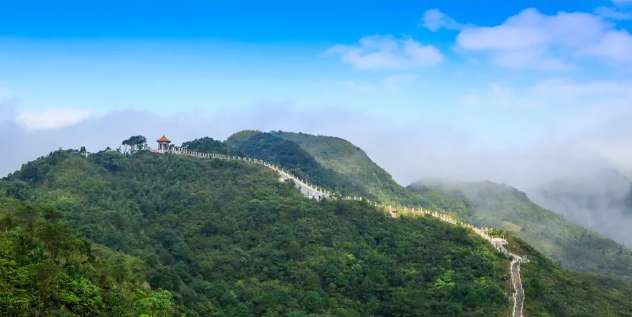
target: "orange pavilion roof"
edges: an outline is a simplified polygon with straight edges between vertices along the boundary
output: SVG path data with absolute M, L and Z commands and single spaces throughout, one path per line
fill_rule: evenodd
M 170 143 L 171 141 L 164 136 L 166 135 L 163 135 L 159 140 L 158 138 L 157 142 L 165 142 Z

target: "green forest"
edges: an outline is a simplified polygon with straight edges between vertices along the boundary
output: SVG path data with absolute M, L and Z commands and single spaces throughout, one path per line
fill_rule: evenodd
M 178 312 L 192 316 L 502 316 L 508 311 L 506 259 L 497 256 L 483 240 L 472 237 L 470 232 L 430 219 L 393 219 L 361 202 L 306 200 L 291 185 L 279 182 L 271 171 L 259 165 L 234 161 L 208 160 L 142 151 L 127 155 L 112 151 L 84 155 L 70 151 L 58 151 L 25 165 L 22 170 L 4 179 L 1 185 L 8 194 L 20 196 L 36 204 L 47 204 L 62 212 L 64 222 L 91 241 L 140 259 L 147 267 L 142 273 L 152 288 L 169 290 Z
M 502 229 L 494 231 L 494 234 L 506 236 L 509 243 L 508 248 L 512 253 L 527 254 L 530 262 L 521 266 L 521 274 L 526 303 L 524 312 L 526 316 L 570 316 L 579 317 L 602 316 L 632 316 L 632 285 L 619 279 L 598 274 L 574 272 L 565 270 L 553 261 L 519 238 L 513 237 Z
M 75 233 L 62 219 L 62 213 L 50 206 L 35 206 L 23 203 L 0 194 L 0 316 L 127 316 L 131 317 L 144 316 L 166 317 L 173 316 L 173 305 L 170 292 L 163 290 L 153 291 L 142 274 L 148 268 L 140 259 L 113 251 L 105 247 L 93 244 L 83 237 Z
M 344 179 L 350 184 L 346 188 L 353 188 L 352 193 L 388 204 L 422 207 L 427 209 L 447 212 L 474 225 L 501 228 L 521 238 L 558 263 L 568 269 L 585 272 L 604 274 L 632 281 L 632 250 L 608 238 L 568 222 L 560 215 L 536 205 L 523 193 L 508 186 L 487 181 L 446 186 L 440 185 L 427 186 L 418 182 L 405 188 L 396 183 L 389 174 L 375 163 L 358 147 L 346 140 L 335 137 L 276 131 L 265 133 L 254 131 L 237 132 L 227 139 L 227 143 L 236 145 L 240 148 L 254 148 L 246 145 L 253 143 L 265 148 L 266 155 L 259 158 L 276 162 L 285 167 L 283 157 L 295 155 L 301 157 L 308 155 L 323 169 L 333 172 L 336 176 L 327 179 Z M 306 167 L 299 167 L 309 180 L 317 185 L 327 187 L 332 185 L 321 182 L 315 169 Z M 288 142 L 261 142 L 274 137 L 281 138 Z M 256 138 L 259 142 L 251 142 Z M 252 154 L 259 155 L 255 150 Z
M 526 241 L 568 269 L 585 272 L 604 274 L 632 281 L 632 250 L 606 237 L 566 221 L 563 216 L 541 207 L 530 201 L 526 194 L 508 186 L 491 182 L 477 182 L 475 183 L 466 183 L 451 187 L 443 186 L 424 186 L 417 183 L 408 188 L 427 197 L 440 208 L 458 216 L 475 225 L 501 228 Z
M 305 199 L 290 183 L 279 182 L 273 171 L 256 164 L 240 161 L 213 160 L 146 151 L 135 144 L 135 150 L 127 152 L 105 150 L 90 154 L 83 150 L 60 150 L 23 165 L 21 169 L 0 180 L 2 241 L 0 245 L 0 306 L 6 316 L 400 316 L 506 316 L 510 313 L 508 259 L 495 252 L 486 242 L 467 230 L 428 217 L 410 216 L 392 218 L 361 201 L 321 201 Z M 530 255 L 532 262 L 523 266 L 526 297 L 525 308 L 530 316 L 632 316 L 632 286 L 600 275 L 570 273 L 519 239 L 514 240 L 518 253 Z M 224 142 L 207 137 L 183 143 L 186 149 L 236 155 L 255 155 L 295 169 L 320 182 L 332 182 L 330 186 L 351 192 L 363 190 L 378 197 L 390 194 L 383 183 L 362 187 L 368 180 L 355 181 L 352 174 L 340 173 L 288 138 L 252 131 Z M 391 197 L 429 204 L 433 201 L 399 186 Z M 556 306 L 559 302 L 572 303 L 572 309 L 563 312 Z

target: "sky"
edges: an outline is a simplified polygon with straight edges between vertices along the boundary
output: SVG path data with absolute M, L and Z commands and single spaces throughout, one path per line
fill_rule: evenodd
M 519 187 L 574 173 L 589 167 L 612 166 L 629 175 L 632 170 L 632 18 L 632 1 L 337 1 L 0 1 L 0 176 L 16 170 L 22 164 L 56 149 L 86 146 L 89 151 L 118 146 L 126 138 L 140 133 L 152 141 L 164 134 L 177 143 L 205 136 L 222 139 L 242 129 L 279 130 L 340 136 L 358 145 L 403 186 L 420 179 L 494 180 Z

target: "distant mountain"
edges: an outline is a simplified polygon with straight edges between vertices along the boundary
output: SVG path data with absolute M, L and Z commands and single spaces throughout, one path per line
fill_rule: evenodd
M 487 181 L 445 185 L 425 185 L 421 182 L 410 185 L 408 188 L 436 202 L 440 207 L 477 225 L 501 228 L 510 232 L 530 243 L 543 253 L 572 270 L 606 274 L 632 280 L 632 251 L 610 239 L 565 220 L 563 216 L 539 206 L 530 200 L 525 193 L 506 185 Z
M 559 179 L 545 184 L 530 191 L 535 201 L 541 205 L 563 215 L 568 220 L 583 227 L 593 230 L 632 247 L 632 182 L 617 170 L 613 169 L 601 169 L 571 178 Z

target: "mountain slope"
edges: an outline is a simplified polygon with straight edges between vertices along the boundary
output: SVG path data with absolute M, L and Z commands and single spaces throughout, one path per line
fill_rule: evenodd
M 144 269 L 144 264 L 137 258 L 114 252 L 102 246 L 92 245 L 71 231 L 62 220 L 60 212 L 47 206 L 41 207 L 23 204 L 0 193 L 0 316 L 121 316 L 136 317 L 140 314 L 170 314 L 171 293 L 163 291 L 152 291 L 139 273 Z
M 410 189 L 424 195 L 437 203 L 442 209 L 458 215 L 474 224 L 504 229 L 527 241 L 543 253 L 573 270 L 606 274 L 632 280 L 632 251 L 612 240 L 566 221 L 564 217 L 546 209 L 542 208 L 530 201 L 526 194 L 508 186 L 486 181 L 449 186 L 425 186 L 420 183 L 409 186 Z
M 509 250 L 521 254 L 528 254 L 530 262 L 521 266 L 521 274 L 527 302 L 524 312 L 526 316 L 534 317 L 557 316 L 555 317 L 574 316 L 632 316 L 632 285 L 614 278 L 596 274 L 573 272 L 569 272 L 562 269 L 541 253 L 520 239 L 512 236 L 507 236 Z M 497 234 L 502 234 L 502 230 L 498 230 Z
M 395 182 L 390 175 L 371 160 L 360 148 L 341 138 L 325 136 L 316 136 L 308 134 L 277 131 L 256 134 L 251 131 L 237 132 L 226 141 L 235 146 L 246 154 L 275 162 L 283 166 L 297 170 L 308 179 L 318 185 L 340 191 L 343 195 L 360 196 L 387 204 L 402 204 L 431 207 L 423 198 L 413 194 Z M 284 165 L 282 156 L 291 157 L 305 157 L 298 165 Z M 260 155 L 260 151 L 248 149 L 248 144 L 254 143 L 261 147 L 269 147 L 268 155 Z M 277 139 L 283 139 L 288 141 L 282 143 Z M 309 161 L 309 165 L 302 165 L 301 163 Z M 320 174 L 319 169 L 327 172 Z
M 309 166 L 314 166 L 313 160 L 323 169 L 331 170 L 338 177 L 353 185 L 354 193 L 370 199 L 376 199 L 385 203 L 445 210 L 476 225 L 503 228 L 512 232 L 538 248 L 545 254 L 570 269 L 603 274 L 632 279 L 632 258 L 628 249 L 600 235 L 572 224 L 557 214 L 538 206 L 529 200 L 525 194 L 516 190 L 489 182 L 475 183 L 464 185 L 457 189 L 441 186 L 422 187 L 414 186 L 404 188 L 396 183 L 390 175 L 370 160 L 365 153 L 348 141 L 339 138 L 277 131 L 268 133 L 249 131 L 236 134 L 227 140 L 229 144 L 238 139 L 238 148 L 245 153 L 255 155 L 262 159 L 271 160 L 283 166 L 283 156 L 304 157 L 301 162 L 311 161 Z M 318 185 L 327 187 L 327 183 L 317 183 L 317 174 L 311 172 L 317 168 L 303 168 L 302 172 Z M 266 148 L 266 155 L 260 155 L 261 151 L 250 151 L 243 146 L 249 142 L 256 144 L 258 148 Z M 293 143 L 279 142 L 279 137 Z M 301 169 L 301 164 L 297 163 L 294 168 Z
M 280 182 L 270 170 L 248 162 L 210 160 L 141 151 L 129 156 L 114 152 L 98 152 L 87 157 L 70 151 L 59 151 L 24 165 L 23 169 L 0 182 L 0 188 L 22 188 L 11 192 L 34 202 L 50 204 L 61 210 L 70 225 L 93 241 L 143 259 L 149 266 L 145 275 L 152 287 L 165 288 L 172 292 L 175 301 L 188 316 L 306 316 L 310 315 L 351 316 L 505 316 L 509 302 L 503 293 L 509 291 L 506 271 L 508 260 L 494 253 L 489 245 L 469 232 L 432 219 L 392 219 L 363 202 L 306 200 L 292 185 Z
M 304 179 L 319 186 L 327 188 L 345 195 L 354 195 L 367 197 L 369 194 L 364 188 L 352 182 L 351 179 L 319 164 L 313 156 L 294 142 L 290 141 L 269 133 L 255 133 L 248 131 L 231 136 L 226 142 L 234 146 L 238 151 L 249 157 L 255 158 L 281 166 L 301 179 Z

